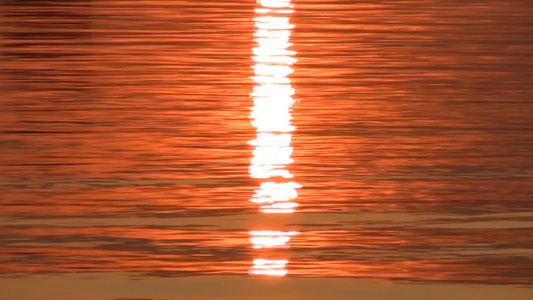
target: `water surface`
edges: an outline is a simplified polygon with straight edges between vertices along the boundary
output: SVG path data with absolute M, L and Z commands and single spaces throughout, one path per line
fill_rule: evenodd
M 420 299 L 429 293 L 448 299 L 497 299 L 501 293 L 520 300 L 531 296 L 533 226 L 533 141 L 531 6 L 524 1 L 337 1 L 329 0 L 257 1 L 12 1 L 0 3 L 0 192 L 0 284 L 9 299 L 123 299 L 213 299 L 202 287 L 206 285 L 232 299 L 259 299 L 282 295 L 286 299 L 330 299 L 334 290 L 336 299 Z M 18 287 L 30 285 L 36 288 L 18 293 Z

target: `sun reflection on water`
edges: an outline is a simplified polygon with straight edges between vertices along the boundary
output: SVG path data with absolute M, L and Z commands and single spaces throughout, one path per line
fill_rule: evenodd
M 289 248 L 288 242 L 289 242 L 292 236 L 299 234 L 299 232 L 295 231 L 284 232 L 282 231 L 274 231 L 265 230 L 261 231 L 249 231 L 250 236 L 250 240 L 252 244 L 254 249 L 269 248 Z
M 284 276 L 287 274 L 286 265 L 288 264 L 288 260 L 278 260 L 258 259 L 253 260 L 253 265 L 249 273 L 253 275 L 257 275 L 280 276 Z
M 253 79 L 255 83 L 253 91 L 250 95 L 254 102 L 250 116 L 251 124 L 256 128 L 257 136 L 247 143 L 254 147 L 249 170 L 250 177 L 263 180 L 250 201 L 259 205 L 260 212 L 268 214 L 286 214 L 293 213 L 299 204 L 293 201 L 297 196 L 297 189 L 302 186 L 291 180 L 293 176 L 287 167 L 293 162 L 291 156 L 293 149 L 291 145 L 292 132 L 296 129 L 291 123 L 291 108 L 294 102 L 292 97 L 294 93 L 289 76 L 293 71 L 291 65 L 297 61 L 293 56 L 297 53 L 289 49 L 292 45 L 289 40 L 294 25 L 291 24 L 289 15 L 294 12 L 293 7 L 290 0 L 257 0 L 262 7 L 255 9 L 256 16 L 254 19 L 256 30 L 253 37 L 258 46 L 253 49 L 254 73 Z M 299 233 L 294 231 L 285 232 L 281 231 L 261 230 L 263 231 L 250 231 L 250 240 L 254 249 L 283 248 L 288 248 L 291 237 Z M 285 276 L 287 272 L 286 267 L 288 260 L 282 259 L 262 259 L 254 259 L 250 274 L 256 275 Z
M 294 127 L 291 123 L 291 114 L 290 109 L 294 102 L 292 98 L 294 91 L 287 76 L 294 71 L 291 66 L 297 60 L 292 57 L 297 52 L 287 49 L 292 45 L 289 41 L 291 31 L 294 25 L 290 24 L 290 18 L 286 15 L 293 12 L 291 1 L 283 0 L 257 0 L 263 6 L 255 10 L 257 17 L 254 18 L 256 29 L 254 36 L 257 46 L 253 50 L 254 55 L 252 58 L 255 62 L 253 79 L 255 83 L 253 91 L 250 95 L 254 102 L 250 117 L 252 125 L 256 128 L 257 134 L 255 139 L 249 142 L 254 148 L 249 171 L 252 178 L 269 180 L 261 183 L 251 201 L 260 205 L 260 211 L 264 213 L 292 213 L 298 204 L 291 201 L 297 197 L 296 189 L 302 186 L 294 182 L 287 180 L 293 177 L 287 166 L 293 162 L 291 156 L 293 149 L 290 144 Z

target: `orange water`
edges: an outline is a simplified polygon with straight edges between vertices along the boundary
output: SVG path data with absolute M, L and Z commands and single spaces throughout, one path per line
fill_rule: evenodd
M 290 0 L 291 12 L 260 12 L 266 8 L 253 0 L 209 1 L 4 1 L 0 6 L 0 273 L 6 277 L 45 273 L 125 273 L 144 278 L 223 274 L 236 275 L 267 273 L 289 277 L 372 278 L 418 282 L 467 284 L 478 283 L 525 285 L 532 284 L 533 125 L 530 6 L 524 1 L 338 1 Z M 291 37 L 276 49 L 287 51 L 281 56 L 259 58 L 253 49 L 277 44 L 282 40 L 257 41 L 261 14 L 281 18 L 285 13 L 289 21 L 273 20 L 287 29 L 271 29 L 270 35 L 285 30 Z M 284 66 L 268 79 L 255 72 L 265 66 Z

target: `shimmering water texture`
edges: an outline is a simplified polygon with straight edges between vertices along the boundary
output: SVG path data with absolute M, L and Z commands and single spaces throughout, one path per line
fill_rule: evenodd
M 407 283 L 442 284 L 462 288 L 484 284 L 517 291 L 533 283 L 533 110 L 531 5 L 525 1 L 336 1 L 330 0 L 142 1 L 0 1 L 0 270 L 2 291 L 16 291 L 14 282 L 33 287 L 35 276 L 76 278 L 79 272 L 101 278 L 123 274 L 148 282 L 165 277 L 192 283 L 194 275 L 208 281 L 226 274 L 226 283 L 252 281 L 284 284 L 305 282 L 300 299 L 357 299 L 338 296 L 313 298 L 312 287 L 343 291 L 337 283 L 351 290 L 357 280 L 374 279 L 387 291 Z M 469 299 L 488 299 L 475 294 Z

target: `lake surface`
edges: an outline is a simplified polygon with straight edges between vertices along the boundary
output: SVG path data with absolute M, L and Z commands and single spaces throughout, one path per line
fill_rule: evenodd
M 364 300 L 399 299 L 531 299 L 533 280 L 533 124 L 532 5 L 524 1 L 384 1 L 307 0 L 161 1 L 77 1 L 3 0 L 0 9 L 0 300 L 102 299 L 107 300 L 234 299 L 360 299 Z

